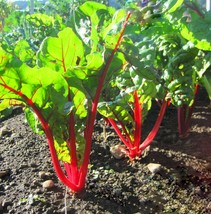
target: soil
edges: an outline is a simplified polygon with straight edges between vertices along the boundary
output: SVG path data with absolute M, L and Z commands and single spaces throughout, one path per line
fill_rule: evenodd
M 126 214 L 153 214 L 157 213 L 180 214 L 200 214 L 211 213 L 211 110 L 208 106 L 209 102 L 206 92 L 201 89 L 197 99 L 196 106 L 193 114 L 190 132 L 188 137 L 184 139 L 179 139 L 177 131 L 177 116 L 176 109 L 170 106 L 167 111 L 159 131 L 147 154 L 139 160 L 132 163 L 126 158 L 118 160 L 113 157 L 110 152 L 110 146 L 119 144 L 120 140 L 116 136 L 110 127 L 106 127 L 108 139 L 104 143 L 102 120 L 98 117 L 94 134 L 92 151 L 91 156 L 91 163 L 86 185 L 86 189 L 83 193 L 76 195 L 69 194 L 69 191 L 61 183 L 56 176 L 53 169 L 47 144 L 44 138 L 33 133 L 25 122 L 23 113 L 17 108 L 11 117 L 1 121 L 0 128 L 4 127 L 4 133 L 1 133 L 0 142 L 0 213 L 29 214 L 73 213 L 86 214 L 98 213 L 103 214 L 117 213 Z M 156 108 L 150 112 L 149 117 L 144 124 L 143 130 L 144 136 L 148 133 L 158 112 Z M 160 164 L 161 168 L 156 173 L 152 174 L 147 166 L 150 163 Z M 45 180 L 53 180 L 55 186 L 47 189 L 42 186 Z

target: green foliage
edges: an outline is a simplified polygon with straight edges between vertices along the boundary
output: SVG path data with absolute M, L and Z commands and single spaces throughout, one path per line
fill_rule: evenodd
M 35 64 L 34 58 L 37 50 L 38 50 L 42 42 L 46 37 L 51 36 L 56 36 L 58 32 L 64 28 L 64 26 L 62 23 L 61 17 L 57 16 L 54 18 L 50 16 L 43 14 L 38 13 L 32 15 L 26 14 L 22 12 L 15 12 L 11 17 L 12 25 L 8 19 L 6 27 L 8 32 L 2 35 L 2 39 L 0 43 L 5 49 L 16 54 L 17 50 L 15 51 L 13 50 L 18 48 L 15 46 L 20 46 L 23 52 L 27 52 L 22 49 L 28 49 L 28 65 L 34 66 Z M 18 22 L 18 27 L 13 23 Z
M 13 107 L 11 107 L 9 102 L 7 101 L 9 100 L 4 100 L 0 102 L 0 120 L 3 119 L 7 118 L 11 115 L 13 111 Z
M 12 10 L 12 8 L 10 4 L 5 0 L 0 0 L 0 32 L 3 32 L 4 30 L 5 19 L 8 17 Z
M 168 0 L 164 3 L 163 7 L 164 5 L 164 9 L 168 10 L 167 11 L 167 13 L 172 13 L 174 12 L 183 4 L 184 0 Z
M 197 17 L 190 22 L 189 24 L 181 22 L 181 35 L 186 39 L 190 41 L 199 49 L 207 51 L 211 51 L 211 35 L 210 31 L 211 21 L 211 14 L 209 13 L 207 13 L 203 16 L 205 17 Z M 205 36 L 206 34 L 206 38 Z
M 30 67 L 27 65 L 30 58 L 31 50 L 29 44 L 23 40 L 19 41 L 14 50 L 14 55 L 10 54 L 7 48 L 5 50 L 1 47 L 0 62 L 0 72 L 1 76 L 0 83 L 0 99 L 11 99 L 18 100 L 21 104 L 26 106 L 25 111 L 27 119 L 32 129 L 38 133 L 42 133 L 43 125 L 43 121 L 40 125 L 40 114 L 48 123 L 52 130 L 54 137 L 57 151 L 62 151 L 60 157 L 66 163 L 67 157 L 63 154 L 67 154 L 68 146 L 65 146 L 66 141 L 69 137 L 69 115 L 74 113 L 75 130 L 75 136 L 78 140 L 77 145 L 78 151 L 83 153 L 84 143 L 84 134 L 86 125 L 86 121 L 89 114 L 96 91 L 99 78 L 102 73 L 102 69 L 111 54 L 110 48 L 106 50 L 106 46 L 102 43 L 97 44 L 93 42 L 89 48 L 78 35 L 70 28 L 66 28 L 59 32 L 57 37 L 50 36 L 44 39 L 36 56 L 37 65 Z M 100 11 L 104 8 L 104 12 L 109 14 L 111 9 L 99 4 L 92 4 L 96 6 L 93 9 L 88 2 L 80 9 L 91 18 L 93 29 L 101 26 L 98 31 L 103 31 L 108 26 L 112 32 L 108 17 L 104 17 Z M 43 26 L 52 28 L 54 18 L 39 14 L 35 14 L 31 16 L 27 16 L 27 20 L 34 23 L 33 28 L 38 28 L 41 32 Z M 124 58 L 120 52 L 115 57 L 108 71 L 108 78 L 112 76 L 112 73 L 122 69 Z M 94 33 L 90 36 L 93 41 L 97 40 L 101 41 L 101 34 L 97 34 Z M 95 14 L 96 21 L 91 17 Z M 61 150 L 57 147 L 61 144 Z
M 9 105 L 19 105 L 23 107 L 29 124 L 33 131 L 40 134 L 46 133 L 57 172 L 61 174 L 57 158 L 65 163 L 70 165 L 70 169 L 66 170 L 70 180 L 68 183 L 62 175 L 61 177 L 69 186 L 77 191 L 81 188 L 80 184 L 75 184 L 86 175 L 88 165 L 92 134 L 97 105 L 99 100 L 98 110 L 103 116 L 120 121 L 125 128 L 125 133 L 132 139 L 139 135 L 141 124 L 136 125 L 135 117 L 142 115 L 142 123 L 146 118 L 153 100 L 159 100 L 170 99 L 175 106 L 189 105 L 193 104 L 195 85 L 200 81 L 204 84 L 209 83 L 210 55 L 210 41 L 209 34 L 211 17 L 208 13 L 200 12 L 198 7 L 193 7 L 192 2 L 168 0 L 169 1 L 150 1 L 147 7 L 141 8 L 134 4 L 131 9 L 127 6 L 117 11 L 113 8 L 97 2 L 85 1 L 84 5 L 80 5 L 81 1 L 76 2 L 72 1 L 54 2 L 54 11 L 49 15 L 38 13 L 31 15 L 23 14 L 19 27 L 5 34 L 0 44 L 0 100 L 0 111 L 7 109 Z M 187 22 L 183 14 L 188 8 L 194 8 L 190 13 L 191 20 Z M 128 28 L 125 29 L 125 17 L 129 18 L 128 11 L 132 12 Z M 149 142 L 159 128 L 155 127 L 153 134 L 149 138 Z M 58 11 L 61 16 L 54 15 Z M 56 150 L 57 157 L 53 156 Z M 14 20 L 19 17 L 14 15 Z M 8 26 L 8 30 L 13 26 Z

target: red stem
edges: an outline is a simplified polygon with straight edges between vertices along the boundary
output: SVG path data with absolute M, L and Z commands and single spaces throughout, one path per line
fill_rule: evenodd
M 60 166 L 56 151 L 54 146 L 54 142 L 52 130 L 50 128 L 48 123 L 45 119 L 40 111 L 33 102 L 33 101 L 23 94 L 23 93 L 12 88 L 5 83 L 5 84 L 0 84 L 4 87 L 15 94 L 19 95 L 33 110 L 37 116 L 45 132 L 49 147 L 53 165 L 58 176 L 61 181 L 67 186 L 74 191 L 78 191 L 78 187 L 68 180 Z M 3 82 L 4 82 L 2 78 L 1 78 Z
M 142 118 L 142 106 L 139 102 L 139 99 L 137 91 L 135 91 L 134 94 L 134 116 L 135 126 L 134 137 L 134 141 L 133 146 L 135 150 L 139 150 L 139 148 L 141 140 Z
M 178 126 L 178 130 L 180 137 L 185 137 L 187 134 L 189 130 L 191 122 L 191 119 L 195 105 L 196 99 L 196 95 L 198 92 L 199 86 L 200 85 L 196 84 L 194 92 L 194 99 L 193 103 L 190 107 L 185 104 L 178 108 L 177 110 Z
M 48 142 L 50 150 L 52 161 L 56 172 L 60 180 L 67 186 L 72 190 L 78 192 L 84 188 L 88 167 L 90 156 L 92 139 L 92 135 L 94 128 L 94 124 L 96 116 L 97 111 L 97 107 L 103 86 L 104 81 L 109 68 L 115 54 L 120 44 L 122 38 L 129 19 L 131 13 L 129 13 L 126 18 L 122 31 L 116 45 L 109 58 L 106 64 L 103 72 L 100 78 L 99 77 L 99 82 L 94 99 L 92 103 L 92 108 L 87 120 L 86 128 L 84 132 L 84 136 L 86 140 L 86 142 L 84 154 L 84 158 L 82 164 L 80 168 L 80 178 L 79 175 L 77 166 L 76 147 L 74 127 L 74 118 L 72 114 L 70 116 L 70 140 L 69 138 L 70 143 L 71 157 L 72 157 L 71 161 L 71 165 L 65 163 L 65 166 L 68 177 L 71 177 L 71 181 L 67 178 L 61 168 L 54 146 L 54 142 L 52 130 L 50 128 L 48 123 L 45 119 L 40 111 L 30 99 L 20 92 L 6 85 L 0 84 L 12 92 L 19 95 L 33 110 L 39 119 L 45 132 Z
M 159 128 L 164 116 L 168 102 L 169 101 L 166 101 L 164 100 L 161 107 L 160 111 L 154 126 L 153 128 L 147 137 L 144 141 L 140 146 L 139 148 L 141 152 L 142 151 L 148 146 L 149 146 L 152 141 L 156 135 L 159 129 Z
M 117 134 L 125 145 L 130 149 L 132 145 L 132 141 L 131 141 L 129 137 L 128 140 L 124 137 L 121 131 L 118 127 L 116 123 L 113 119 L 109 118 L 107 118 L 110 123 L 114 129 Z M 128 133 L 127 132 L 125 133 L 126 130 L 124 127 L 125 126 L 121 126 L 123 130 L 123 131 L 125 134 L 127 137 Z
M 185 111 L 186 111 L 185 109 L 185 105 L 180 106 L 182 107 L 178 107 L 177 111 L 178 123 L 178 131 L 180 136 L 184 136 L 187 131 L 186 128 Z
M 101 93 L 103 86 L 104 81 L 107 73 L 109 69 L 110 65 L 117 50 L 120 44 L 122 38 L 129 19 L 131 15 L 131 13 L 128 13 L 121 33 L 116 45 L 109 58 L 106 64 L 102 74 L 99 79 L 99 82 L 94 99 L 92 103 L 92 108 L 90 113 L 87 119 L 87 123 L 84 135 L 85 135 L 86 141 L 85 149 L 84 153 L 84 157 L 80 170 L 80 181 L 79 185 L 82 189 L 84 186 L 87 173 L 90 156 L 92 139 L 92 135 L 94 127 L 94 124 L 96 116 L 97 111 L 97 107 Z
M 66 169 L 69 171 L 67 168 L 70 168 L 70 170 L 72 174 L 70 178 L 71 180 L 75 185 L 78 184 L 79 177 L 79 173 L 77 161 L 77 151 L 76 146 L 75 129 L 75 124 L 73 112 L 70 113 L 69 134 L 69 146 L 70 150 L 71 162 L 70 164 L 64 164 L 66 165 Z

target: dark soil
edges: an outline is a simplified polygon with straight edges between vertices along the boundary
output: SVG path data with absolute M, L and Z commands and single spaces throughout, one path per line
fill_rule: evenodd
M 189 214 L 200 214 L 211 213 L 211 109 L 208 108 L 209 102 L 207 95 L 204 91 L 200 91 L 193 116 L 192 121 L 192 125 L 189 136 L 184 139 L 179 139 L 177 131 L 177 126 L 176 111 L 174 107 L 169 107 L 159 132 L 148 153 L 145 157 L 132 163 L 126 158 L 117 161 L 110 153 L 109 147 L 120 143 L 119 139 L 115 135 L 111 128 L 107 127 L 107 139 L 104 143 L 103 130 L 101 124 L 101 120 L 98 118 L 94 135 L 90 169 L 87 180 L 86 191 L 78 195 L 71 195 L 58 179 L 55 174 L 52 165 L 47 144 L 44 138 L 33 133 L 25 122 L 23 113 L 16 110 L 13 116 L 5 120 L 0 123 L 0 128 L 4 127 L 6 131 L 1 135 L 0 142 L 0 213 L 28 214 L 75 213 L 83 214 L 94 213 L 107 214 L 111 213 L 132 214 L 168 213 Z M 153 124 L 157 114 L 157 110 L 153 109 L 143 128 L 144 135 L 146 135 Z M 157 163 L 161 164 L 161 168 L 156 174 L 152 174 L 146 166 L 150 163 Z M 55 186 L 49 189 L 44 189 L 42 183 L 49 179 L 54 180 Z

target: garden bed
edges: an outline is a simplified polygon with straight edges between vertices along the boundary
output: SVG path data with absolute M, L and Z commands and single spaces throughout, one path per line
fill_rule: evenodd
M 94 136 L 91 157 L 91 163 L 86 186 L 86 191 L 76 195 L 69 194 L 65 188 L 56 177 L 53 169 L 47 144 L 44 138 L 33 133 L 25 122 L 23 113 L 17 109 L 12 117 L 5 120 L 0 123 L 0 128 L 4 130 L 0 138 L 0 213 L 12 213 L 16 214 L 29 213 L 44 213 L 48 214 L 55 213 L 77 213 L 98 213 L 102 214 L 117 213 L 139 213 L 143 214 L 156 213 L 211 213 L 211 109 L 208 107 L 209 103 L 209 99 L 204 91 L 200 91 L 196 104 L 192 120 L 192 126 L 189 136 L 184 139 L 179 139 L 177 131 L 177 114 L 175 108 L 169 107 L 164 118 L 162 125 L 148 153 L 140 160 L 136 160 L 134 163 L 125 158 L 117 160 L 110 154 L 110 146 L 120 143 L 118 139 L 110 127 L 106 127 L 107 133 L 107 139 L 104 138 L 103 128 L 104 122 L 98 117 Z M 149 118 L 143 128 L 143 135 L 146 135 L 151 127 L 158 111 L 156 107 L 151 112 Z M 150 163 L 160 164 L 161 168 L 153 175 L 146 166 Z M 48 189 L 43 188 L 43 182 L 47 180 L 53 180 L 55 186 Z M 65 202 L 68 207 L 65 209 Z

